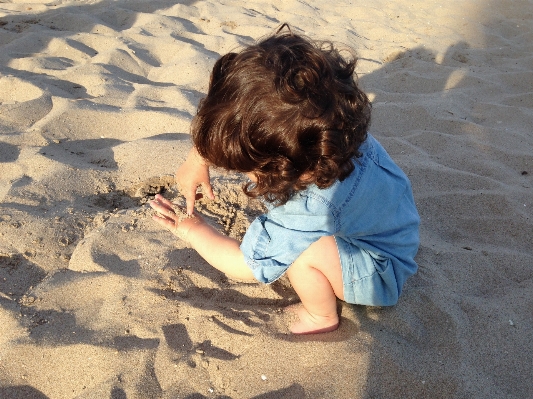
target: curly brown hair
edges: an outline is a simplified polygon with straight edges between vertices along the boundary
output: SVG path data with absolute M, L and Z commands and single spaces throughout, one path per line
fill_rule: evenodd
M 261 197 L 277 205 L 286 203 L 294 193 L 314 183 L 320 188 L 330 187 L 336 180 L 344 180 L 354 169 L 354 158 L 359 157 L 359 147 L 366 139 L 370 121 L 371 105 L 365 93 L 359 89 L 354 79 L 355 59 L 345 60 L 330 42 L 315 42 L 291 32 L 280 32 L 283 27 L 277 33 L 237 53 L 226 54 L 217 61 L 213 69 L 207 96 L 201 101 L 192 125 L 193 142 L 199 154 L 212 165 L 229 170 L 255 174 L 257 182 L 245 184 L 244 192 L 251 197 Z

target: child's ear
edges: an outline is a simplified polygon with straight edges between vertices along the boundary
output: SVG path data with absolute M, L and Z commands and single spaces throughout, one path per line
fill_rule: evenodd
M 217 60 L 213 68 L 211 76 L 209 88 L 211 89 L 224 75 L 226 70 L 233 60 L 237 55 L 237 53 L 228 53 Z

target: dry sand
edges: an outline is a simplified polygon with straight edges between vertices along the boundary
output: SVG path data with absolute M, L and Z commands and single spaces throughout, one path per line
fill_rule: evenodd
M 144 398 L 533 398 L 533 19 L 533 0 L 371 1 L 181 1 L 69 0 L 22 2 L 0 1 L 0 398 Z M 297 300 L 286 280 L 267 286 L 230 282 L 151 220 L 146 200 L 157 192 L 179 199 L 171 177 L 190 149 L 189 125 L 200 98 L 205 94 L 209 71 L 218 56 L 270 33 L 283 22 L 289 22 L 296 32 L 353 46 L 361 57 L 357 72 L 374 105 L 372 131 L 411 178 L 422 221 L 419 273 L 408 282 L 398 306 L 383 309 L 342 304 L 342 326 L 334 333 L 303 338 L 287 335 L 280 308 Z M 232 236 L 239 237 L 260 208 L 239 193 L 240 177 L 220 174 L 216 183 L 218 201 L 200 205 L 211 221 Z

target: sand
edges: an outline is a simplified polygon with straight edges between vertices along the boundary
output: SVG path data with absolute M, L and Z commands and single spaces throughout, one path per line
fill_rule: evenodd
M 0 398 L 144 398 L 532 398 L 533 392 L 533 0 L 371 1 L 182 1 L 68 0 L 23 2 L 15 0 L 0 2 Z M 422 222 L 418 274 L 409 280 L 398 305 L 387 309 L 339 304 L 343 315 L 338 332 L 300 338 L 287 334 L 283 307 L 298 300 L 285 278 L 269 286 L 232 282 L 204 262 L 196 253 L 153 222 L 147 201 L 156 193 L 181 201 L 172 176 L 190 149 L 189 126 L 199 100 L 205 95 L 210 69 L 219 56 L 273 32 L 283 21 L 291 24 L 295 32 L 352 46 L 359 52 L 358 76 L 374 105 L 372 131 L 411 179 Z M 238 239 L 262 207 L 240 193 L 241 176 L 215 173 L 216 202 L 203 201 L 198 207 L 216 227 Z

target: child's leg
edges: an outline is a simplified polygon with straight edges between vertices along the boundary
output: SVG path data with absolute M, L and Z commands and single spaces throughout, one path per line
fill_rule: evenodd
M 287 271 L 288 277 L 293 287 L 301 300 L 303 306 L 297 312 L 300 320 L 290 327 L 291 332 L 298 334 L 315 333 L 333 331 L 338 327 L 339 319 L 337 312 L 336 297 L 344 300 L 343 291 L 342 271 L 336 243 L 334 237 L 328 236 L 320 239 L 311 245 L 300 255 Z

